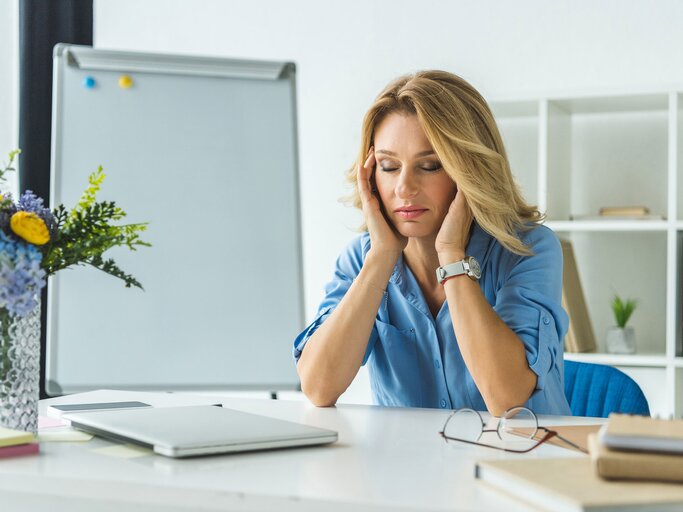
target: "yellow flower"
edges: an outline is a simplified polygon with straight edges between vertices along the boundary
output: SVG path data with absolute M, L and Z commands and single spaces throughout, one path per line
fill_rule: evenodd
M 18 236 L 30 243 L 37 245 L 43 245 L 49 242 L 49 231 L 44 221 L 36 214 L 32 212 L 18 211 L 10 218 L 10 226 L 12 231 Z

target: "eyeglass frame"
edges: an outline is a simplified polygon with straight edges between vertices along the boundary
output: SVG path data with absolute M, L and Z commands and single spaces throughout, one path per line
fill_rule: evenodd
M 507 448 L 484 443 L 478 441 L 484 433 L 491 433 L 495 432 L 502 441 L 503 439 L 499 431 L 500 421 L 496 429 L 486 429 L 484 420 L 479 412 L 470 408 L 464 408 L 453 410 L 446 420 L 442 429 L 438 433 L 446 442 L 451 441 L 461 442 L 474 445 L 500 450 L 511 453 L 528 453 L 554 437 L 556 437 L 576 449 L 587 454 L 587 451 L 573 442 L 560 435 L 558 432 L 539 425 L 538 418 L 536 414 L 530 409 L 524 406 L 515 406 L 506 410 L 499 418 L 503 418 L 511 411 L 518 409 L 528 411 L 535 421 L 535 426 L 536 430 L 526 439 L 538 441 L 534 445 L 529 448 L 523 450 Z M 474 412 L 481 422 L 481 432 L 475 441 L 452 437 L 445 434 L 445 430 L 448 423 L 456 414 L 461 413 L 466 411 Z M 545 435 L 539 440 L 534 439 L 539 430 L 545 432 Z

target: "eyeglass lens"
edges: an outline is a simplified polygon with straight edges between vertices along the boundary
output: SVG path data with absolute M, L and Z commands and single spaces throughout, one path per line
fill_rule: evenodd
M 538 420 L 534 413 L 530 410 L 524 407 L 515 407 L 505 412 L 499 421 L 497 429 L 499 438 L 504 441 L 518 441 L 522 438 L 533 439 L 538 431 Z
M 453 413 L 447 422 L 444 428 L 444 436 L 469 441 L 478 441 L 482 433 L 484 425 L 483 421 L 479 413 L 471 409 L 460 409 Z

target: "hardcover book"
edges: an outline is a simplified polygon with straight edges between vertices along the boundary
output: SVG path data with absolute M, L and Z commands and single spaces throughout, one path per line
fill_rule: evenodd
M 612 413 L 609 417 L 605 430 L 600 433 L 600 442 L 611 449 L 645 451 L 683 454 L 683 419 L 671 420 L 657 419 L 646 416 L 640 416 Z M 680 457 L 680 462 L 683 466 L 683 457 Z
M 565 341 L 565 352 L 596 352 L 596 343 L 592 325 L 585 300 L 572 245 L 570 240 L 560 239 L 563 255 L 563 280 L 562 305 L 569 317 L 569 326 Z
M 603 480 L 596 473 L 589 457 L 570 457 L 564 458 L 498 460 L 476 462 L 475 477 L 499 491 L 542 509 L 555 512 L 568 512 L 599 511 L 604 512 L 645 510 L 652 511 L 664 511 L 683 510 L 683 486 L 666 483 Z
M 683 456 L 678 454 L 670 454 L 650 452 L 623 451 L 610 449 L 599 441 L 599 437 L 595 434 L 590 434 L 588 438 L 589 451 L 596 471 L 599 476 L 606 479 L 646 480 L 651 481 L 676 482 L 683 483 Z

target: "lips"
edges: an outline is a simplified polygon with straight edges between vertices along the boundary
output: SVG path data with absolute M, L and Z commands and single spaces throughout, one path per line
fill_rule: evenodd
M 395 212 L 400 218 L 407 219 L 414 219 L 424 214 L 428 209 L 417 206 L 404 206 L 406 207 L 401 207 L 395 210 Z

